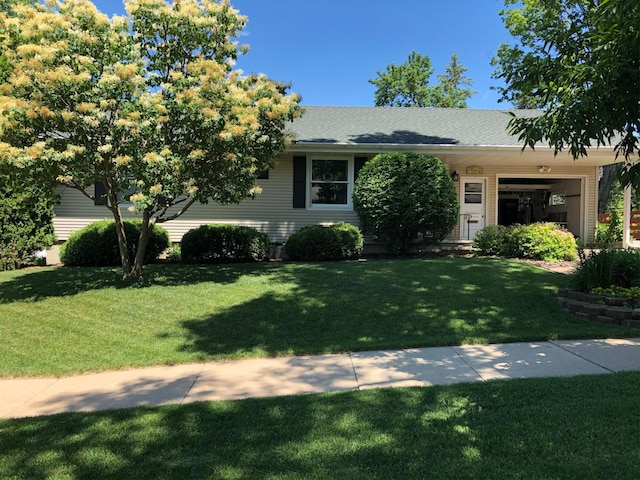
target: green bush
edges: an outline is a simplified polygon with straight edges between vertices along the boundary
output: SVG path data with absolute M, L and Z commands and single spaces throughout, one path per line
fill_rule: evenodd
M 577 259 L 577 244 L 573 235 L 565 229 L 553 223 L 533 223 L 535 224 L 516 226 L 513 228 L 511 241 L 517 246 L 516 256 L 520 258 L 549 261 L 571 261 Z
M 622 287 L 627 288 L 640 287 L 640 250 L 634 249 L 606 249 L 594 253 L 582 259 L 572 278 L 572 284 L 578 291 L 589 292 L 596 288 Z
M 60 257 L 62 262 L 68 266 L 117 266 L 121 264 L 118 242 L 116 233 L 115 222 L 111 220 L 101 220 L 93 223 L 71 234 L 68 240 L 61 246 Z M 168 231 L 156 224 L 151 231 L 145 254 L 144 264 L 151 263 L 157 259 L 159 255 L 169 247 L 170 243 Z M 134 260 L 141 228 L 141 220 L 125 220 L 124 225 L 125 234 L 127 239 L 130 261 Z
M 180 248 L 182 262 L 191 264 L 198 263 L 212 264 L 217 263 L 250 262 L 267 260 L 270 256 L 271 246 L 271 241 L 268 235 L 248 226 L 240 226 L 225 224 L 208 224 L 188 231 L 183 237 Z
M 601 248 L 605 248 L 612 244 L 612 243 L 622 241 L 623 237 L 623 224 L 621 216 L 616 211 L 612 211 L 609 215 L 609 223 L 597 225 L 596 236 L 596 242 Z
M 7 165 L 2 165 L 0 172 L 0 271 L 16 269 L 28 263 L 36 251 L 48 248 L 55 242 L 54 230 L 52 221 L 54 216 L 54 201 L 53 186 L 24 177 L 25 172 L 18 171 Z
M 507 227 L 499 225 L 490 225 L 475 234 L 473 241 L 473 247 L 479 250 L 484 255 L 491 255 L 504 256 L 504 244 Z
M 389 153 L 378 155 L 363 166 L 354 185 L 353 204 L 364 232 L 372 234 L 387 242 L 387 249 L 393 253 L 407 253 L 412 248 L 414 241 L 421 233 L 425 243 L 436 244 L 440 242 L 451 232 L 458 222 L 459 206 L 454 185 L 445 166 L 437 157 L 415 153 Z
M 329 226 L 316 225 L 304 227 L 292 234 L 285 243 L 284 249 L 289 258 L 293 260 L 312 261 L 335 260 L 341 260 L 357 258 L 361 254 L 363 246 L 363 237 L 359 229 L 353 225 L 346 223 L 340 223 Z
M 577 244 L 573 234 L 553 223 L 535 223 L 530 225 L 517 225 L 509 227 L 497 226 L 489 226 L 477 233 L 472 244 L 483 255 L 495 255 L 549 261 L 575 260 L 577 256 Z

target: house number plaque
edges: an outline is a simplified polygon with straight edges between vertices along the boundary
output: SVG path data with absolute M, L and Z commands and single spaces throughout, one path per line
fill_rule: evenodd
M 469 175 L 476 175 L 483 174 L 483 168 L 479 166 L 470 166 L 466 168 L 466 174 Z

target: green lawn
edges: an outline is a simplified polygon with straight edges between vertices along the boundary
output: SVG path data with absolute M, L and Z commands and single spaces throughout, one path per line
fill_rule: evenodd
M 212 266 L 147 265 L 143 282 L 135 284 L 121 282 L 119 269 L 48 268 L 0 273 L 0 377 L 74 374 L 80 372 L 231 358 L 280 356 L 378 349 L 557 339 L 638 336 L 638 330 L 580 321 L 562 311 L 556 304 L 557 287 L 566 285 L 568 277 L 514 261 L 483 258 L 441 258 L 317 263 L 274 263 Z
M 415 478 L 486 479 L 640 479 L 640 372 L 566 378 L 517 380 L 405 389 L 386 389 L 342 393 L 171 406 L 0 421 L 0 479 L 84 478 L 119 479 L 411 479 Z

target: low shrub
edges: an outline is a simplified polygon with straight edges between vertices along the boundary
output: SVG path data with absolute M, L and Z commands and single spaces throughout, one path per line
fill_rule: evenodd
M 640 287 L 640 250 L 628 249 L 605 249 L 598 252 L 594 252 L 590 256 L 582 258 L 578 267 L 572 278 L 572 286 L 580 291 L 589 292 L 596 288 L 622 287 L 627 288 Z
M 475 234 L 473 241 L 473 247 L 480 250 L 483 255 L 504 255 L 504 244 L 507 227 L 499 225 L 490 225 Z
M 188 231 L 183 237 L 180 248 L 181 262 L 190 264 L 199 263 L 213 264 L 218 263 L 253 262 L 266 260 L 270 257 L 271 241 L 268 235 L 259 231 L 252 227 L 223 224 L 208 224 Z
M 337 260 L 343 260 L 357 258 L 361 254 L 363 246 L 363 237 L 359 229 L 353 225 L 341 222 L 330 226 L 316 225 L 304 227 L 292 234 L 285 243 L 284 248 L 289 258 L 293 260 L 312 261 Z
M 166 255 L 166 259 L 167 263 L 180 263 L 181 261 L 181 248 L 180 244 L 174 244 L 169 247 L 169 249 Z
M 529 225 L 521 225 L 513 227 L 511 241 L 516 250 L 516 256 L 520 258 L 549 261 L 571 261 L 577 259 L 577 244 L 573 235 L 568 231 L 553 223 L 536 223 Z
M 71 234 L 68 240 L 61 246 L 60 255 L 61 261 L 67 266 L 117 266 L 121 264 L 118 242 L 116 233 L 115 222 L 111 220 L 104 220 L 95 222 Z M 170 246 L 169 233 L 162 227 L 155 225 L 151 231 L 145 254 L 144 264 L 151 263 Z M 127 220 L 123 223 L 127 240 L 130 260 L 134 260 L 141 228 L 141 220 Z
M 528 225 L 517 225 L 509 227 L 499 226 L 489 226 L 477 233 L 472 244 L 483 255 L 494 255 L 549 261 L 575 260 L 577 256 L 577 244 L 574 236 L 565 229 L 553 223 L 536 223 Z
M 607 288 L 598 287 L 591 289 L 589 293 L 596 295 L 600 295 L 605 297 L 609 297 L 626 298 L 632 300 L 636 302 L 640 300 L 640 287 L 632 287 L 628 288 L 616 286 L 611 286 Z

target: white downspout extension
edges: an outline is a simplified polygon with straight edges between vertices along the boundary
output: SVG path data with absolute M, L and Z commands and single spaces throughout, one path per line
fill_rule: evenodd
M 631 206 L 631 187 L 627 186 L 624 190 L 623 222 L 623 228 L 622 247 L 626 249 L 630 246 L 630 228 Z

